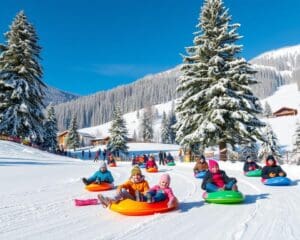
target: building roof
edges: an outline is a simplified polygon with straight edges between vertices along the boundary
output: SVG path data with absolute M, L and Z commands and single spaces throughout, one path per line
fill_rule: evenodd
M 272 113 L 275 114 L 280 113 L 280 112 L 288 110 L 286 111 L 293 111 L 297 112 L 297 109 L 295 109 L 287 107 L 283 107 L 278 110 Z

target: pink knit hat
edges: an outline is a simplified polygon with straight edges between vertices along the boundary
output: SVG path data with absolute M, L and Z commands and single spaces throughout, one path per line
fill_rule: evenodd
M 170 179 L 171 181 L 169 174 L 163 174 L 162 176 L 161 174 L 160 181 L 160 182 L 164 181 L 164 182 L 168 183 L 168 187 L 170 184 Z
M 214 160 L 210 159 L 209 162 L 209 170 L 211 171 L 213 167 L 217 167 L 215 166 L 219 167 L 218 163 Z

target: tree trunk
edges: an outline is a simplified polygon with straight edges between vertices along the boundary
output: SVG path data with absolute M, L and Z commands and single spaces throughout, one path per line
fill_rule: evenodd
M 227 153 L 226 142 L 220 142 L 219 145 L 219 150 L 220 160 L 225 161 L 227 160 Z

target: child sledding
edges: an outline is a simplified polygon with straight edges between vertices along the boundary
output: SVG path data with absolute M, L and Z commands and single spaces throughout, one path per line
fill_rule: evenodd
M 290 179 L 286 177 L 286 173 L 283 170 L 277 163 L 273 155 L 269 155 L 266 160 L 266 164 L 262 169 L 262 173 L 261 178 L 262 176 L 262 181 L 265 185 L 276 186 L 284 186 L 292 184 Z
M 104 195 L 100 194 L 98 196 L 100 202 L 104 207 L 108 207 L 112 210 L 120 213 L 126 215 L 132 215 L 136 216 L 141 215 L 146 215 L 153 214 L 159 212 L 164 212 L 172 210 L 176 208 L 178 204 L 177 200 L 169 186 L 170 182 L 170 176 L 166 174 L 161 177 L 159 184 L 150 189 L 148 183 L 142 173 L 139 167 L 135 166 L 131 171 L 131 175 L 129 180 L 123 184 L 118 187 L 116 195 L 112 198 L 103 196 Z
M 113 185 L 114 179 L 111 173 L 107 168 L 107 166 L 105 162 L 104 161 L 100 161 L 100 163 L 99 170 L 92 175 L 91 177 L 87 178 L 82 178 L 83 183 L 86 185 L 86 189 L 90 191 L 99 191 L 108 190 L 113 188 Z
M 239 192 L 238 193 L 237 181 L 235 178 L 231 178 L 226 175 L 225 171 L 219 169 L 218 163 L 214 160 L 209 160 L 209 170 L 204 177 L 201 188 L 207 191 L 203 195 L 204 201 L 215 203 L 239 203 L 244 200 L 244 196 Z

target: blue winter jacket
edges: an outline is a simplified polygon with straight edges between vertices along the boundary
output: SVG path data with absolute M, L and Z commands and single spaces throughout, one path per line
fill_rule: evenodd
M 108 170 L 104 172 L 98 171 L 93 174 L 94 175 L 90 177 L 86 180 L 89 182 L 94 182 L 98 180 L 98 181 L 103 182 L 113 183 L 114 181 L 113 177 L 110 171 L 108 171 Z

